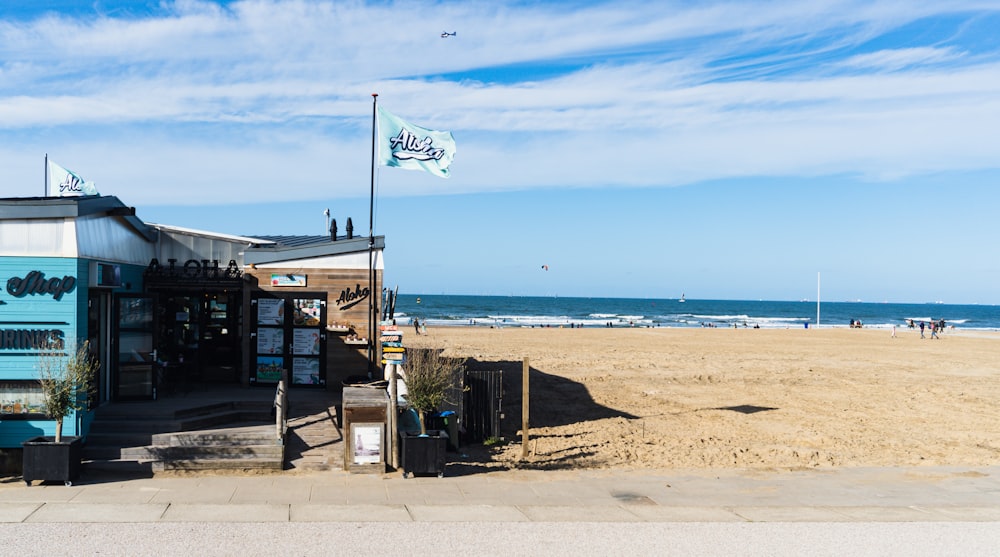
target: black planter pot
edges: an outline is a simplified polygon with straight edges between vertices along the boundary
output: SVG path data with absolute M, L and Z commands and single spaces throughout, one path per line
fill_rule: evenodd
M 78 478 L 81 466 L 81 458 L 82 440 L 78 437 L 64 436 L 59 443 L 54 442 L 54 437 L 35 437 L 22 443 L 23 450 L 22 477 L 29 487 L 34 480 L 49 481 L 63 481 L 66 486 L 72 485 L 72 481 Z
M 400 443 L 401 463 L 404 479 L 410 475 L 436 475 L 443 478 L 445 466 L 448 437 L 446 431 L 434 430 L 428 430 L 428 436 L 422 437 L 419 432 L 413 432 L 405 431 L 400 433 Z

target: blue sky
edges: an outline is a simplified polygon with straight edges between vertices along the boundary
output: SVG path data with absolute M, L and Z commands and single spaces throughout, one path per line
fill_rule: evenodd
M 0 197 L 42 196 L 44 155 L 93 182 L 102 194 L 118 196 L 147 221 L 236 234 L 323 234 L 327 207 L 342 229 L 350 216 L 358 233 L 367 235 L 371 145 L 371 92 L 390 111 L 418 125 L 454 133 L 459 149 L 449 179 L 390 167 L 378 169 L 375 231 L 386 238 L 387 283 L 403 292 L 676 298 L 815 299 L 819 272 L 823 299 L 904 302 L 1000 303 L 1000 226 L 1000 33 L 1000 2 L 845 1 L 787 2 L 407 2 L 39 1 L 14 1 L 0 4 Z

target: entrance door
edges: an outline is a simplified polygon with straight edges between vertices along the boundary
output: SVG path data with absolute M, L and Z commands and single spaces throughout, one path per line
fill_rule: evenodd
M 115 330 L 113 334 L 115 361 L 113 388 L 115 400 L 150 400 L 156 398 L 156 352 L 154 348 L 156 325 L 155 296 L 139 294 L 116 294 L 114 300 L 114 320 Z
M 100 365 L 100 370 L 95 382 L 96 390 L 95 396 L 98 403 L 103 403 L 110 399 L 110 390 L 111 378 L 108 372 L 110 348 L 107 342 L 109 328 L 108 309 L 110 298 L 108 293 L 92 289 L 88 297 L 88 319 L 87 336 L 92 353 L 96 356 Z
M 239 292 L 221 291 L 211 291 L 161 292 L 157 302 L 160 308 L 157 339 L 158 359 L 166 365 L 165 383 L 162 387 L 168 391 L 175 387 L 191 388 L 194 383 L 208 382 L 217 383 L 238 383 L 241 359 L 240 346 L 240 324 L 241 300 Z
M 235 383 L 239 382 L 241 355 L 240 345 L 241 337 L 239 328 L 240 324 L 241 298 L 239 292 L 224 291 L 205 293 L 202 309 L 203 321 L 201 344 L 201 375 L 203 380 L 210 382 Z

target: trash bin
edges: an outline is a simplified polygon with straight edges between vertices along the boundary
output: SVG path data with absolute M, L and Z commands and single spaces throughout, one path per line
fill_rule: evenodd
M 448 410 L 432 414 L 427 418 L 427 430 L 442 430 L 448 432 L 448 450 L 458 451 L 459 447 L 459 430 L 458 417 L 456 412 Z

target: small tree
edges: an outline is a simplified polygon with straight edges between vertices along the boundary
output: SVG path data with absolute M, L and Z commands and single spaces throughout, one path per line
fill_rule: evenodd
M 407 358 L 405 380 L 407 392 L 404 397 L 412 408 L 417 411 L 421 435 L 427 434 L 425 413 L 435 411 L 442 403 L 451 402 L 448 397 L 455 384 L 456 375 L 464 364 L 465 359 L 442 356 L 440 350 L 424 349 L 412 349 L 407 351 Z
M 63 420 L 73 411 L 86 408 L 93 383 L 100 366 L 98 361 L 89 355 L 89 341 L 84 341 L 75 352 L 67 356 L 57 353 L 46 353 L 40 357 L 38 365 L 40 382 L 44 399 L 43 403 L 46 415 L 56 421 L 55 442 L 61 442 L 63 425 Z

